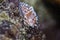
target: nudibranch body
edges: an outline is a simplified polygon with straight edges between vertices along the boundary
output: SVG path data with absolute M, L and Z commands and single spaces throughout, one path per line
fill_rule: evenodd
M 35 12 L 33 7 L 23 2 L 20 2 L 21 9 L 23 13 L 24 17 L 24 24 L 26 24 L 33 27 L 38 25 L 36 25 L 36 24 L 38 20 L 38 16 L 36 14 L 36 12 Z

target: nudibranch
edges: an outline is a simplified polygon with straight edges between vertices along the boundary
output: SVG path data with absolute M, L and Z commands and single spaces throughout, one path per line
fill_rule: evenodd
M 23 2 L 20 2 L 20 6 L 24 16 L 24 24 L 27 25 L 32 26 L 33 27 L 38 25 L 36 24 L 38 20 L 38 16 L 36 14 L 36 12 L 35 12 L 33 7 Z

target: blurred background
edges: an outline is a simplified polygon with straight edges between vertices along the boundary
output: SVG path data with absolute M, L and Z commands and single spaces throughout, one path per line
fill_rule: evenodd
M 59 24 L 60 26 L 60 19 L 59 21 L 60 17 L 60 14 L 59 16 L 60 12 L 60 0 L 21 0 L 21 2 L 24 2 L 32 6 L 33 6 L 34 9 L 38 16 L 40 25 L 40 29 L 43 30 L 46 35 L 46 40 L 60 40 L 60 35 L 59 32 L 60 34 L 60 29 Z M 3 1 L 1 0 L 0 0 L 1 3 Z

